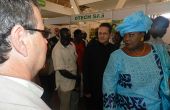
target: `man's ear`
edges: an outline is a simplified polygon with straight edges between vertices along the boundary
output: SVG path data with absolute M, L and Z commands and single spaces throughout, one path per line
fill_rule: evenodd
M 15 50 L 19 53 L 25 57 L 28 55 L 27 50 L 26 42 L 25 38 L 27 37 L 25 30 L 21 25 L 16 25 L 12 28 L 11 33 L 11 42 L 14 47 Z

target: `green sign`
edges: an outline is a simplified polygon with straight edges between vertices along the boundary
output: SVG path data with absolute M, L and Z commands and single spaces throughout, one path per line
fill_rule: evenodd
M 38 0 L 38 4 L 43 7 L 45 6 L 45 0 Z
M 105 13 L 95 13 L 97 14 L 93 14 L 79 15 L 74 17 L 74 20 L 77 21 L 91 20 L 96 19 L 101 19 L 105 17 L 104 14 Z
M 105 12 L 91 13 L 86 14 L 78 15 L 71 16 L 71 23 L 77 22 L 90 21 L 96 20 L 107 19 L 111 19 L 112 17 L 112 11 L 105 11 Z

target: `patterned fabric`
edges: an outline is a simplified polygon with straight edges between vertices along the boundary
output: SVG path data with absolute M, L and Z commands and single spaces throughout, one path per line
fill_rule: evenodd
M 153 46 L 152 47 L 153 51 L 155 60 L 158 67 L 161 71 L 160 72 L 161 76 L 163 74 L 162 67 L 160 59 Z
M 168 84 L 170 77 L 170 58 L 168 53 L 164 45 L 156 44 L 158 45 L 154 45 L 154 48 L 161 61 L 163 73 L 163 77 L 160 84 L 160 89 L 159 93 L 161 98 L 162 105 L 161 103 L 161 110 L 170 110 L 170 93 L 169 82 Z
M 159 57 L 155 55 L 155 50 L 153 50 L 148 54 L 144 56 L 140 57 L 133 57 L 129 56 L 126 54 L 120 49 L 112 53 L 104 73 L 103 84 L 104 104 L 104 110 L 160 110 L 161 106 L 161 99 L 159 95 L 160 85 L 161 79 L 162 81 L 163 74 Z
M 118 84 L 123 87 L 125 88 L 129 87 L 127 88 L 131 88 L 132 84 L 131 83 L 131 78 L 130 74 L 120 74 L 119 77 Z
M 104 104 L 106 108 L 112 107 L 110 108 L 116 108 L 116 106 L 120 106 L 122 109 L 127 110 L 135 109 L 136 110 L 146 110 L 146 105 L 144 101 L 144 98 L 134 97 L 122 96 L 124 95 L 116 94 L 117 95 L 111 94 L 109 95 L 105 94 L 104 97 Z M 113 102 L 115 103 L 112 103 Z

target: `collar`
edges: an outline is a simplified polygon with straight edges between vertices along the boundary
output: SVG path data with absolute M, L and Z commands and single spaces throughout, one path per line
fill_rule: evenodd
M 43 88 L 42 88 L 38 85 L 30 81 L 18 78 L 8 76 L 4 76 L 0 75 L 2 77 L 16 82 L 22 85 L 23 86 L 24 86 L 34 93 L 36 95 L 40 97 L 42 96 L 43 92 Z
M 63 48 L 67 48 L 73 46 L 71 47 L 75 47 L 74 43 L 73 42 L 69 42 L 71 43 L 65 47 L 62 45 L 60 41 L 59 40 L 58 45 Z

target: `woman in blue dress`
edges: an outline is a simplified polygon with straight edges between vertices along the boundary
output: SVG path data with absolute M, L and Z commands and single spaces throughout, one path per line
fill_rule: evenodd
M 119 25 L 116 29 L 121 35 L 125 44 L 123 48 L 116 51 L 111 54 L 110 58 L 104 73 L 103 82 L 104 110 L 170 110 L 170 102 L 169 87 L 168 82 L 170 73 L 169 70 L 170 62 L 169 57 L 167 52 L 162 45 L 151 45 L 144 42 L 146 33 L 147 33 L 151 26 L 152 22 L 148 16 L 144 15 L 144 13 L 140 11 L 132 14 L 124 19 L 123 23 Z

